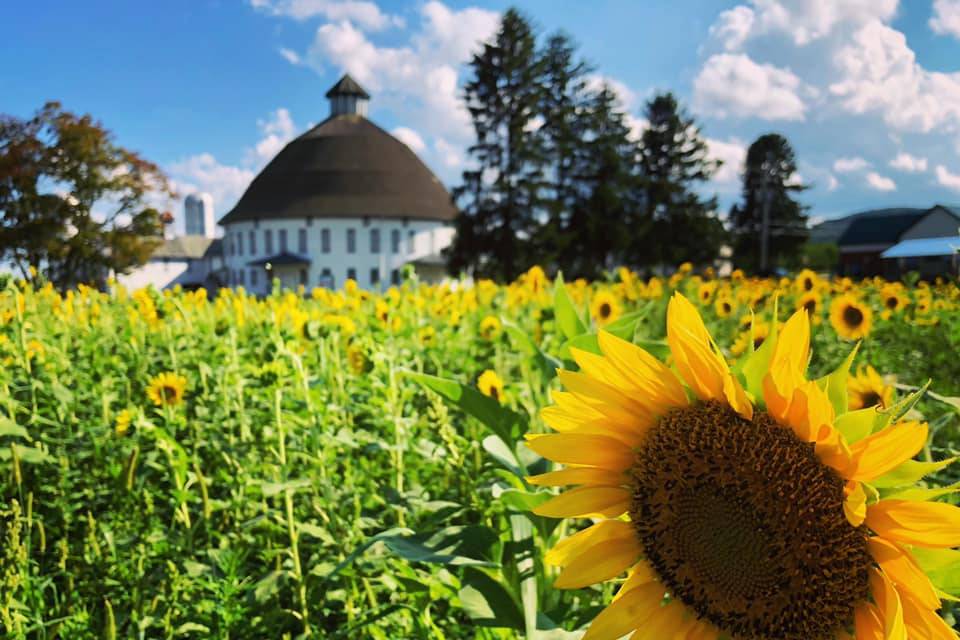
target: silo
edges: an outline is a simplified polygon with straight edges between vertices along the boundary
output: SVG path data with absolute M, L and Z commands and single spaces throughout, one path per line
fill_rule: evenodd
M 213 238 L 215 234 L 215 226 L 213 214 L 213 205 L 212 196 L 207 193 L 195 193 L 187 196 L 185 200 L 185 234 L 190 235 L 198 235 Z

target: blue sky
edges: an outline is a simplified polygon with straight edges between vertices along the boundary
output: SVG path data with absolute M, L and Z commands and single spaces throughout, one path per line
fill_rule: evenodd
M 163 3 L 36 1 L 9 7 L 0 52 L 0 111 L 25 117 L 47 100 L 58 99 L 70 110 L 91 113 L 116 133 L 118 141 L 163 166 L 183 194 L 198 188 L 212 192 L 218 216 L 227 211 L 256 172 L 292 137 L 328 115 L 324 91 L 347 69 L 373 93 L 370 117 L 408 143 L 450 185 L 462 171 L 470 132 L 457 98 L 470 50 L 491 33 L 506 2 L 319 0 L 167 0 Z M 644 100 L 659 88 L 673 90 L 698 120 L 715 156 L 726 165 L 704 191 L 719 194 L 724 211 L 737 198 L 739 169 L 746 146 L 757 136 L 772 131 L 786 135 L 798 152 L 800 179 L 813 187 L 801 196 L 816 219 L 877 206 L 960 203 L 960 0 L 700 0 L 592 1 L 535 0 L 516 3 L 545 34 L 561 28 L 573 36 L 599 76 L 615 84 L 639 131 Z

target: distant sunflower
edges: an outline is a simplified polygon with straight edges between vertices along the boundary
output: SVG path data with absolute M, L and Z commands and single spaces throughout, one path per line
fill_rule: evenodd
M 478 388 L 483 394 L 496 400 L 502 402 L 504 386 L 503 381 L 495 371 L 488 369 L 481 373 L 478 379 L 477 384 Z
M 819 293 L 815 291 L 811 291 L 801 295 L 797 300 L 796 309 L 805 309 L 810 318 L 818 325 L 821 321 L 821 317 L 822 299 Z
M 716 282 L 704 282 L 698 286 L 697 296 L 701 305 L 709 305 L 717 288 Z
M 849 340 L 855 340 L 860 339 L 868 335 L 872 327 L 872 312 L 869 306 L 865 305 L 852 295 L 843 295 L 834 299 L 830 308 L 830 320 L 833 327 L 840 337 Z
M 436 331 L 433 326 L 428 325 L 421 328 L 417 333 L 421 343 L 428 346 L 434 344 L 436 340 Z
M 723 318 L 727 318 L 735 311 L 736 307 L 735 301 L 730 297 L 726 295 L 718 295 L 714 303 L 714 308 L 718 317 Z
M 495 316 L 486 316 L 481 321 L 479 331 L 480 335 L 484 340 L 491 341 L 495 340 L 500 334 L 502 326 L 500 320 Z
M 860 368 L 855 376 L 850 376 L 847 383 L 849 406 L 851 410 L 877 406 L 881 408 L 888 408 L 892 406 L 894 398 L 894 388 L 890 385 L 886 384 L 883 379 L 873 367 L 868 365 L 864 368 Z
M 124 409 L 117 413 L 115 420 L 115 435 L 119 437 L 125 436 L 129 431 L 133 416 L 133 413 L 128 409 Z
M 893 285 L 887 285 L 882 288 L 880 292 L 880 296 L 884 314 L 889 318 L 891 314 L 897 313 L 903 310 L 910 302 L 909 298 L 900 287 Z
M 619 316 L 621 312 L 619 303 L 614 295 L 607 291 L 599 291 L 593 298 L 591 304 L 591 315 L 599 326 L 604 326 L 616 320 Z
M 147 394 L 148 398 L 157 406 L 175 406 L 180 404 L 183 400 L 187 383 L 186 377 L 172 372 L 163 372 L 152 378 L 148 383 Z
M 809 269 L 803 269 L 797 276 L 794 282 L 794 284 L 797 290 L 802 293 L 811 292 L 817 288 L 820 282 L 819 276 L 813 271 Z
M 769 334 L 770 330 L 768 323 L 757 321 L 739 334 L 729 351 L 735 356 L 739 356 L 745 353 L 753 351 L 760 348 Z
M 596 523 L 555 545 L 544 560 L 562 568 L 554 586 L 573 590 L 628 575 L 610 604 L 595 617 L 583 640 L 613 640 L 637 631 L 633 638 L 825 640 L 891 638 L 956 638 L 938 614 L 940 595 L 913 556 L 915 547 L 941 549 L 960 545 L 960 508 L 913 493 L 879 496 L 864 484 L 898 469 L 922 448 L 929 433 L 925 424 L 907 421 L 869 433 L 876 415 L 867 415 L 868 430 L 838 430 L 828 392 L 805 377 L 811 327 L 804 311 L 795 312 L 769 348 L 754 353 L 739 373 L 729 369 L 693 305 L 677 293 L 667 309 L 667 339 L 675 371 L 633 344 L 601 331 L 597 339 L 602 355 L 570 349 L 581 371 L 558 372 L 566 391 L 554 394 L 556 404 L 543 410 L 542 419 L 559 433 L 527 436 L 530 449 L 568 467 L 529 478 L 532 485 L 575 486 L 533 509 L 541 517 L 592 518 Z

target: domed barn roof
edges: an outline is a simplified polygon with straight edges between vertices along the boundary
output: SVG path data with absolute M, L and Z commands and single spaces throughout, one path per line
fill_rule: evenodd
M 290 142 L 261 172 L 251 183 L 237 204 L 219 222 L 224 225 L 245 220 L 278 218 L 333 217 L 370 217 L 449 221 L 455 217 L 456 209 L 448 192 L 426 165 L 404 144 L 364 117 L 366 93 L 350 76 L 344 76 L 327 94 L 331 101 L 333 116 Z

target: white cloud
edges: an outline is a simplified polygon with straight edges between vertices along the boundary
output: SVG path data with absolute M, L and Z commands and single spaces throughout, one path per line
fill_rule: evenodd
M 838 173 L 846 173 L 864 170 L 870 166 L 870 163 L 861 157 L 841 157 L 834 161 L 833 166 L 833 170 Z
M 896 190 L 896 183 L 891 179 L 874 172 L 869 172 L 866 176 L 867 185 L 871 188 L 875 190 L 887 192 Z
M 724 53 L 711 56 L 694 80 L 694 106 L 700 112 L 721 118 L 732 117 L 754 117 L 766 120 L 805 120 L 805 104 L 799 94 L 806 89 L 800 79 L 789 70 L 766 64 L 758 64 L 745 54 Z
M 255 170 L 248 168 L 221 164 L 211 153 L 200 153 L 171 164 L 169 170 L 175 191 L 182 197 L 196 191 L 211 193 L 217 215 L 221 215 L 234 205 L 255 176 Z M 178 218 L 182 215 L 182 200 L 173 211 Z
M 960 174 L 951 173 L 944 165 L 938 165 L 935 170 L 937 181 L 939 184 L 955 191 L 960 191 Z
M 495 12 L 472 8 L 454 11 L 439 2 L 431 1 L 421 6 L 421 22 L 409 37 L 409 44 L 402 46 L 379 46 L 351 22 L 344 20 L 324 24 L 319 27 L 305 57 L 308 64 L 322 73 L 333 67 L 344 69 L 369 90 L 380 104 L 387 104 L 400 118 L 414 125 L 424 134 L 444 137 L 452 141 L 465 142 L 471 133 L 469 116 L 460 96 L 459 73 L 479 42 L 489 38 L 497 27 L 499 15 Z
M 459 167 L 463 164 L 463 160 L 460 149 L 456 146 L 452 145 L 442 138 L 437 138 L 434 145 L 434 149 L 439 155 L 440 159 L 447 168 L 455 168 Z
M 193 192 L 202 191 L 212 194 L 216 216 L 221 216 L 236 203 L 254 177 L 297 133 L 297 128 L 288 109 L 281 107 L 270 113 L 266 119 L 256 121 L 260 138 L 243 152 L 243 162 L 239 165 L 222 164 L 213 154 L 205 152 L 190 156 L 173 163 L 167 167 L 173 187 L 180 201 L 166 204 L 179 218 L 182 211 L 182 198 Z
M 708 147 L 708 157 L 713 160 L 721 160 L 722 164 L 711 180 L 719 185 L 728 188 L 740 185 L 747 150 L 745 144 L 737 138 L 730 138 L 726 141 L 707 137 L 705 141 Z
M 417 153 L 423 152 L 426 148 L 426 144 L 420 135 L 412 129 L 400 126 L 393 129 L 391 134 L 405 144 L 412 150 Z
M 725 51 L 734 51 L 740 49 L 749 36 L 754 25 L 755 15 L 753 10 L 743 5 L 739 5 L 731 9 L 722 12 L 709 30 L 710 37 L 716 39 Z
M 924 157 L 914 156 L 905 152 L 901 152 L 888 164 L 893 168 L 910 173 L 925 172 L 928 166 L 928 160 Z
M 287 48 L 280 48 L 278 51 L 283 58 L 287 60 L 290 64 L 295 65 L 299 65 L 301 61 L 299 54 L 292 50 Z
M 826 177 L 826 189 L 828 192 L 832 192 L 836 190 L 839 186 L 839 182 L 837 178 L 832 174 L 828 173 Z
M 761 32 L 782 32 L 788 34 L 796 45 L 804 45 L 827 36 L 843 24 L 857 26 L 873 20 L 887 21 L 894 18 L 900 0 L 751 0 L 757 12 L 756 23 L 757 29 Z
M 247 163 L 256 167 L 261 167 L 274 157 L 295 135 L 296 129 L 288 110 L 284 108 L 278 108 L 265 120 L 259 120 L 257 124 L 262 136 L 252 149 L 248 150 L 246 156 Z
M 896 129 L 923 132 L 945 127 L 950 131 L 956 131 L 960 122 L 960 73 L 928 72 L 917 63 L 915 53 L 909 48 L 904 34 L 875 20 L 863 26 L 853 35 L 849 42 L 835 53 L 833 61 L 840 77 L 830 85 L 830 92 L 841 100 L 841 106 L 852 113 L 861 114 L 872 111 L 879 112 L 887 124 Z
M 960 38 L 960 0 L 934 0 L 933 7 L 933 14 L 929 21 L 929 25 L 934 32 L 938 34 L 949 35 Z
M 374 2 L 358 0 L 250 0 L 252 7 L 279 16 L 289 17 L 300 21 L 315 17 L 322 17 L 329 20 L 348 20 L 368 30 L 381 30 L 391 26 L 403 26 L 403 21 L 399 17 L 383 13 Z
M 638 105 L 638 97 L 636 93 L 624 83 L 610 76 L 599 74 L 591 74 L 585 77 L 585 86 L 588 91 L 597 92 L 605 85 L 610 88 L 619 100 L 621 107 L 627 110 L 632 110 Z

